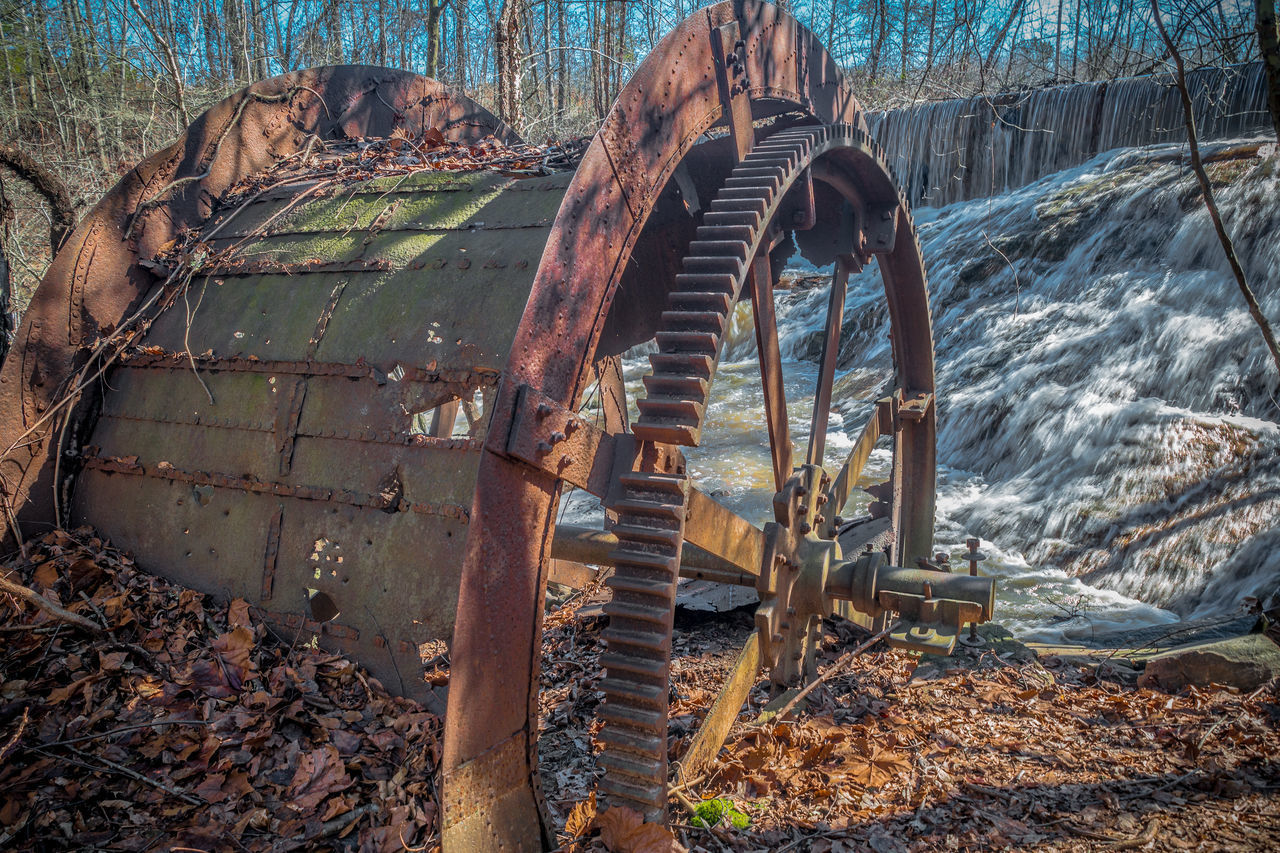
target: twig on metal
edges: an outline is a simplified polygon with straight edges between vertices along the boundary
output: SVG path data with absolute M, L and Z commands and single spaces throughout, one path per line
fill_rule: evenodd
M 1249 312 L 1260 330 L 1279 373 L 1280 369 L 1280 349 L 1268 320 L 1262 312 L 1256 297 L 1248 283 L 1231 239 L 1224 226 L 1200 152 L 1192 104 L 1186 81 L 1185 66 L 1181 54 L 1165 28 L 1157 0 L 1150 0 L 1154 23 L 1174 62 L 1176 71 L 1175 82 L 1182 103 L 1190 153 L 1191 164 L 1201 188 L 1205 205 L 1239 288 L 1248 306 Z
M 162 204 L 169 192 L 179 187 L 202 180 L 209 176 L 212 164 L 217 158 L 222 144 L 231 131 L 239 122 L 248 104 L 252 101 L 264 103 L 275 103 L 287 100 L 300 90 L 307 87 L 296 86 L 276 95 L 264 95 L 252 92 L 248 92 L 238 105 L 232 117 L 220 132 L 206 161 L 205 169 L 198 174 L 176 178 L 168 183 L 149 198 L 140 202 L 136 205 L 123 239 L 128 240 L 131 236 L 135 226 L 146 212 Z
M 210 405 L 216 405 L 213 394 L 199 373 L 190 344 L 190 332 L 195 313 L 203 302 L 203 298 L 207 289 L 208 279 L 206 278 L 198 300 L 195 309 L 191 308 L 189 300 L 189 287 L 183 287 L 183 298 L 185 313 L 184 346 L 193 374 L 207 395 Z

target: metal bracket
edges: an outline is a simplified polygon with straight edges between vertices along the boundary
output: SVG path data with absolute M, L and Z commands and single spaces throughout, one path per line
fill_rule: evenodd
M 612 492 L 618 479 L 615 473 L 636 470 L 638 460 L 652 461 L 653 470 L 670 473 L 683 471 L 684 460 L 678 449 L 672 446 L 640 441 L 630 434 L 610 434 L 556 402 L 534 387 L 523 384 L 515 388 L 515 401 L 511 410 L 511 426 L 506 438 L 504 450 L 506 454 L 602 499 L 608 505 L 617 498 Z
M 755 143 L 755 136 L 748 92 L 751 83 L 746 74 L 745 45 L 741 38 L 738 20 L 732 20 L 716 29 L 712 34 L 711 44 L 721 102 L 733 142 L 737 162 L 742 161 Z
M 506 454 L 602 498 L 606 497 L 612 478 L 616 450 L 614 438 L 557 403 L 537 389 L 526 384 L 518 386 L 505 448 Z

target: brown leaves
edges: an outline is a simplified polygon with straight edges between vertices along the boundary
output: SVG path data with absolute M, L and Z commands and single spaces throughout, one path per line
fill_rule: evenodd
M 614 806 L 597 815 L 592 826 L 599 831 L 601 840 L 611 853 L 685 853 L 685 848 L 677 842 L 672 833 L 664 826 L 645 822 L 639 813 L 629 808 Z
M 400 175 L 421 171 L 446 172 L 473 172 L 487 170 L 515 176 L 543 175 L 575 168 L 590 140 L 572 140 L 544 145 L 504 144 L 492 136 L 473 143 L 452 142 L 437 128 L 432 127 L 416 137 L 401 128 L 395 128 L 389 137 L 326 141 L 323 150 L 306 158 L 286 157 L 267 170 L 248 177 L 229 191 L 222 200 L 224 205 L 237 205 L 269 186 L 275 186 L 283 180 L 320 180 L 339 186 L 347 181 L 364 180 L 381 175 Z M 160 259 L 172 267 L 175 261 L 193 258 L 197 247 L 188 239 L 167 248 Z
M 287 791 L 289 807 L 297 811 L 305 812 L 314 809 L 327 797 L 351 786 L 352 782 L 346 771 L 337 749 L 331 745 L 311 751 L 303 756 Z
M 437 811 L 431 783 L 439 750 L 440 721 L 410 701 L 394 698 L 338 655 L 280 646 L 255 620 L 245 600 L 223 604 L 141 572 L 85 529 L 69 534 L 60 530 L 31 545 L 32 560 L 12 568 L 26 584 L 38 582 L 77 613 L 105 616 L 112 632 L 96 638 L 63 628 L 54 633 L 34 610 L 4 612 L 6 645 L 0 657 L 0 744 L 8 752 L 0 766 L 0 826 L 10 850 L 74 847 L 310 850 L 345 836 L 351 849 L 382 851 L 423 845 L 437 829 Z

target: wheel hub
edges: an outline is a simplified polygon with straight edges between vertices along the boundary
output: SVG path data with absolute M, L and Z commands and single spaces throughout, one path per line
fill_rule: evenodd
M 757 587 L 761 603 L 756 613 L 756 626 L 760 634 L 762 657 L 776 689 L 812 672 L 822 617 L 832 611 L 832 598 L 826 590 L 833 569 L 843 561 L 838 541 L 818 536 L 825 520 L 822 513 L 827 498 L 825 491 L 832 479 L 819 465 L 805 465 L 796 469 L 774 499 L 775 521 L 765 524 L 765 552 Z

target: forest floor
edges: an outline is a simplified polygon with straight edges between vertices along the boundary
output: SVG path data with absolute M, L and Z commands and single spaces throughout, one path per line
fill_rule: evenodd
M 603 616 L 589 590 L 552 609 L 546 619 L 540 743 L 544 789 L 565 850 L 640 853 L 683 849 L 712 851 L 1105 850 L 1280 850 L 1280 685 L 1274 682 L 1248 694 L 1226 689 L 1188 689 L 1175 695 L 1135 687 L 1129 669 L 990 650 L 959 666 L 917 666 L 918 656 L 876 645 L 834 674 L 786 721 L 759 722 L 768 689 L 758 685 L 711 773 L 681 792 L 698 813 L 725 812 L 726 823 L 707 829 L 674 799 L 672 833 L 616 809 L 594 813 L 591 763 Z M 5 576 L 74 614 L 79 625 L 10 594 L 0 598 L 0 848 L 19 850 L 433 850 L 439 841 L 436 781 L 442 721 L 410 701 L 391 697 L 376 680 L 342 657 L 274 632 L 241 600 L 225 604 L 147 575 L 87 530 L 51 533 L 4 566 Z M 672 755 L 682 753 L 751 626 L 749 614 L 679 614 L 674 637 Z M 829 624 L 823 669 L 867 636 L 841 621 Z

